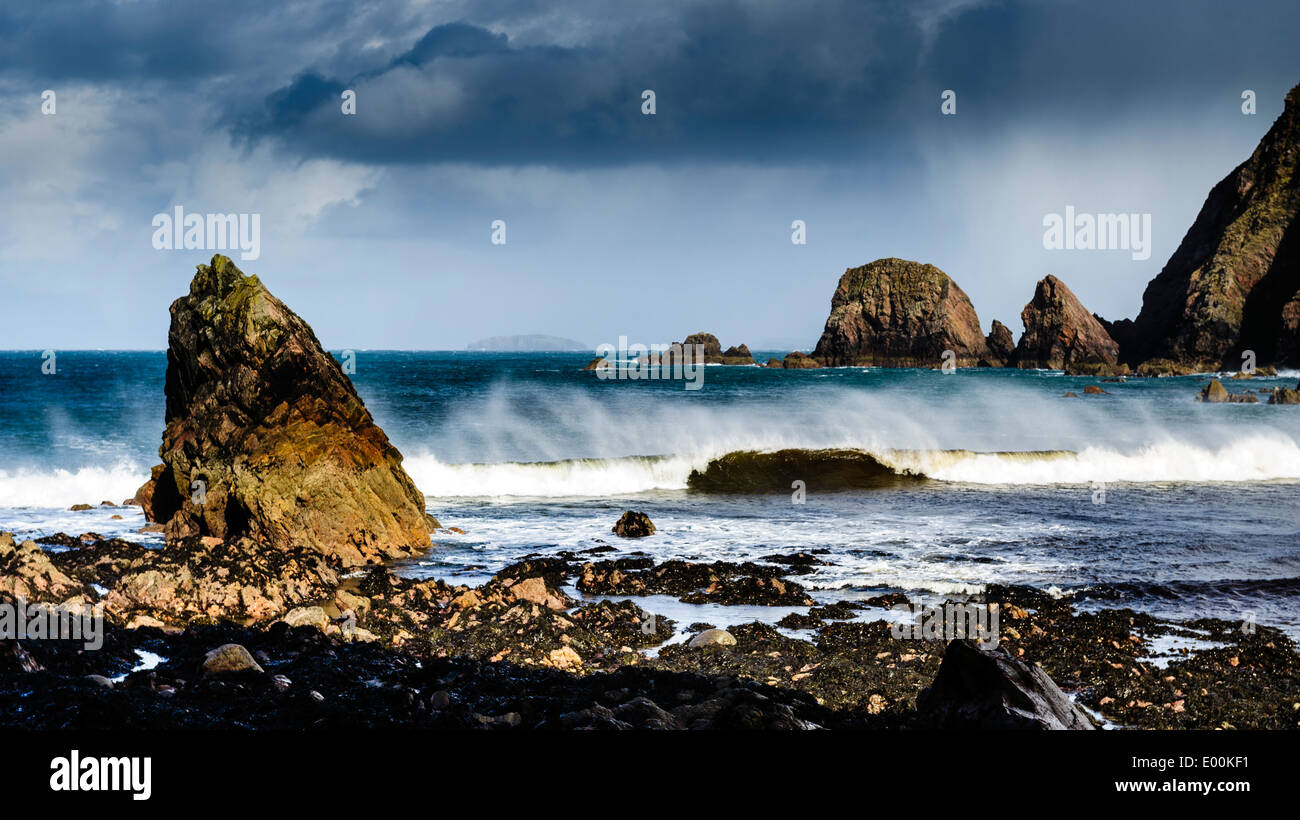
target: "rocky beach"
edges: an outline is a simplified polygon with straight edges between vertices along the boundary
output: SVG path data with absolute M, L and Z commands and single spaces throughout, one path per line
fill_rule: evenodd
M 32 728 L 296 727 L 595 728 L 1294 728 L 1300 720 L 1300 656 L 1292 639 L 1274 627 L 1213 619 L 1167 620 L 1122 607 L 1077 611 L 1070 598 L 1025 587 L 992 585 L 973 595 L 914 601 L 901 592 L 820 604 L 798 579 L 839 560 L 832 550 L 816 548 L 741 561 L 655 560 L 656 526 L 645 513 L 628 510 L 604 537 L 636 545 L 630 554 L 589 533 L 599 546 L 528 553 L 476 586 L 402 575 L 399 562 L 440 550 L 439 538 L 464 531 L 437 521 L 346 376 L 301 319 L 227 258 L 216 255 L 172 306 L 166 382 L 167 414 L 159 467 L 126 507 L 139 506 L 163 545 L 86 532 L 20 540 L 0 534 L 0 603 L 80 609 L 98 604 L 106 622 L 102 649 L 88 652 L 74 641 L 6 639 L 0 646 L 0 700 L 4 724 Z M 699 491 L 778 492 L 790 475 L 814 475 L 843 489 L 917 480 L 849 451 L 721 458 L 690 478 Z M 911 606 L 996 608 L 996 648 L 980 643 L 988 631 L 916 635 L 896 629 Z M 652 611 L 663 595 L 689 606 L 788 608 L 775 622 L 679 623 Z M 1049 280 L 1039 294 L 1066 321 L 1090 321 L 1064 286 Z M 1023 340 L 1015 356 L 1057 357 L 1056 349 Z M 967 333 L 969 358 L 990 356 L 985 340 Z

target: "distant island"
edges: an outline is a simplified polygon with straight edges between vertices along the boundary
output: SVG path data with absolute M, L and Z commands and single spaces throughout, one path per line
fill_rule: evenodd
M 526 335 L 496 336 L 480 339 L 469 344 L 466 349 L 470 351 L 503 352 L 547 352 L 570 351 L 586 351 L 594 349 L 589 345 L 572 339 L 542 334 L 530 334 Z

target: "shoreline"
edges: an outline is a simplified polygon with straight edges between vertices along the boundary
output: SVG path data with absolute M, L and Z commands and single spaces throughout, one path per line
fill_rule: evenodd
M 60 603 L 88 596 L 92 582 L 107 591 L 104 649 L 93 653 L 54 641 L 0 641 L 0 702 L 5 726 L 35 728 L 189 727 L 632 728 L 921 728 L 927 725 L 916 699 L 934 680 L 946 652 L 945 642 L 896 638 L 885 620 L 852 620 L 864 612 L 883 615 L 906 596 L 819 606 L 798 583 L 799 573 L 821 557 L 796 552 L 777 564 L 601 559 L 608 548 L 529 556 L 475 587 L 397 577 L 386 565 L 343 573 L 296 554 L 237 577 L 238 593 L 227 585 L 235 558 L 256 563 L 266 555 L 233 555 L 224 545 L 193 539 L 159 550 L 119 540 L 69 539 L 62 553 L 0 544 L 0 564 L 25 579 L 34 598 Z M 1209 619 L 1175 622 L 1120 608 L 1076 612 L 1069 602 L 1025 587 L 991 587 L 975 599 L 1000 605 L 1000 652 L 1042 669 L 1075 702 L 1114 726 L 1138 729 L 1294 729 L 1300 714 L 1300 662 L 1293 640 L 1262 623 L 1247 635 L 1238 623 Z M 673 623 L 641 608 L 647 592 L 722 606 L 793 605 L 808 611 L 782 620 L 799 638 L 757 621 L 726 627 L 732 642 L 690 646 L 712 623 Z M 207 676 L 202 669 L 207 653 L 230 642 L 245 646 L 259 667 Z M 599 602 L 574 599 L 565 588 L 601 596 Z M 226 610 L 217 605 L 231 593 L 241 600 Z M 665 643 L 684 628 L 689 639 Z

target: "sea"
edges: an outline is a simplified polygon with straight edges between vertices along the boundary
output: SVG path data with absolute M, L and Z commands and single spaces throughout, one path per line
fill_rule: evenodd
M 448 529 L 434 534 L 435 549 L 396 567 L 402 573 L 477 585 L 520 556 L 613 547 L 601 557 L 638 554 L 660 560 L 747 561 L 804 551 L 826 561 L 798 579 L 819 601 L 857 600 L 898 590 L 920 599 L 977 594 L 991 584 L 1025 584 L 1068 599 L 1079 609 L 1126 607 L 1173 619 L 1219 618 L 1275 626 L 1300 640 L 1300 407 L 1260 404 L 1203 404 L 1194 400 L 1209 375 L 1110 382 L 1042 370 L 849 368 L 793 370 L 707 365 L 696 390 L 683 380 L 603 379 L 583 368 L 593 354 L 357 351 L 351 378 L 374 418 L 404 455 L 404 466 L 427 497 L 428 509 Z M 0 352 L 0 529 L 24 538 L 90 532 L 162 546 L 158 536 L 137 533 L 144 523 L 139 507 L 124 506 L 157 462 L 164 416 L 165 351 L 58 351 L 53 374 L 42 351 Z M 674 619 L 723 625 L 754 619 L 774 622 L 791 608 L 690 606 L 655 597 L 641 605 Z M 610 529 L 625 509 L 646 512 L 658 530 L 646 539 L 618 539 Z M 1233 392 L 1297 384 L 1292 370 L 1271 378 L 1224 382 Z M 789 351 L 755 351 L 760 362 Z M 1086 385 L 1099 385 L 1106 394 L 1084 394 Z

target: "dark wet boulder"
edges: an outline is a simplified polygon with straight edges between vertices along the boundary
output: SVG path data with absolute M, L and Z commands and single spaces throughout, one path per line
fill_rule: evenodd
M 1041 668 L 1028 665 L 1000 650 L 983 651 L 968 639 L 956 639 L 947 645 L 941 666 L 931 685 L 920 693 L 917 700 L 918 718 L 922 724 L 945 729 L 1081 730 L 1095 728 L 1084 713 L 1074 705 Z
M 611 531 L 620 537 L 629 538 L 645 537 L 654 534 L 656 528 L 645 513 L 634 511 L 626 511 L 613 527 Z
M 1108 395 L 1108 392 L 1096 385 L 1086 385 L 1084 388 L 1084 394 L 1089 395 Z

